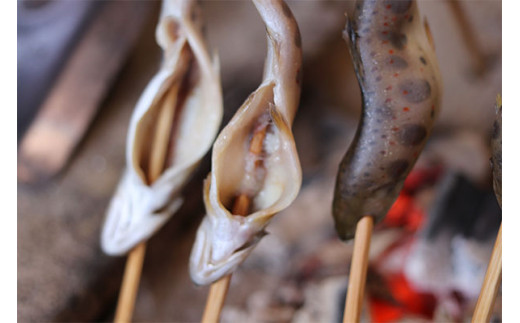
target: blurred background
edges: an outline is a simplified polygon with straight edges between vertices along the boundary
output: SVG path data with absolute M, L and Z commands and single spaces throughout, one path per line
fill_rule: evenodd
M 18 311 L 18 321 L 112 321 L 126 258 L 105 256 L 98 245 L 105 212 L 123 170 L 127 126 L 136 101 L 162 61 L 154 34 L 160 6 L 160 1 L 101 1 L 25 0 L 18 1 Z M 372 242 L 363 320 L 380 322 L 403 321 L 465 322 L 471 317 L 502 216 L 492 189 L 489 143 L 493 125 L 495 96 L 501 92 L 502 3 L 497 0 L 449 1 L 419 1 L 420 13 L 427 18 L 432 32 L 443 79 L 444 93 L 441 110 L 433 135 L 384 222 L 376 228 Z M 346 12 L 352 12 L 354 1 L 309 1 L 287 1 L 300 26 L 304 51 L 303 88 L 300 108 L 293 127 L 304 176 L 301 192 L 293 204 L 274 218 L 263 241 L 234 274 L 222 317 L 222 322 L 341 322 L 352 247 L 337 239 L 330 211 L 337 167 L 352 140 L 360 114 L 361 98 L 347 46 L 342 37 Z M 188 260 L 196 229 L 204 213 L 201 184 L 210 167 L 209 153 L 184 191 L 185 202 L 182 208 L 149 242 L 134 315 L 135 321 L 195 322 L 201 318 L 208 288 L 194 286 L 188 275 Z M 265 28 L 250 1 L 201 1 L 209 47 L 220 55 L 225 111 L 223 126 L 260 82 L 266 50 Z M 501 297 L 499 292 L 492 321 L 501 321 Z

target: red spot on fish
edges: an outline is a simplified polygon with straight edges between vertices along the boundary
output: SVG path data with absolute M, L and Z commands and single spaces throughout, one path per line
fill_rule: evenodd
M 383 35 L 387 35 L 388 33 L 388 31 L 383 31 L 382 33 Z
M 393 16 L 391 20 L 395 22 L 397 19 L 397 18 L 395 15 L 394 18 Z
M 394 52 L 391 48 L 389 51 L 389 54 L 393 54 Z
M 396 73 L 392 76 L 397 77 L 399 76 L 399 73 Z
M 387 26 L 388 26 L 390 25 L 386 22 L 382 25 Z
M 387 98 L 385 101 L 385 103 L 389 103 L 393 100 L 391 98 Z
M 431 110 L 434 110 L 435 108 L 433 104 L 431 107 Z
M 406 112 L 410 110 L 409 107 L 404 107 L 403 110 L 404 111 Z
M 390 141 L 389 144 L 391 145 L 395 145 L 395 142 L 394 141 Z
M 389 4 L 385 7 L 388 9 L 392 8 L 391 7 L 391 5 Z
M 383 39 L 382 44 L 387 44 L 388 42 L 388 40 L 384 40 Z
M 403 89 L 403 93 L 402 91 L 403 95 L 407 95 L 408 93 L 408 91 L 404 90 Z
M 390 129 L 393 131 L 398 131 L 399 129 L 399 127 L 394 127 Z
M 390 86 L 387 87 L 386 90 L 391 90 L 392 88 L 391 84 Z
M 394 60 L 392 59 L 390 59 L 389 64 L 393 64 L 394 62 Z

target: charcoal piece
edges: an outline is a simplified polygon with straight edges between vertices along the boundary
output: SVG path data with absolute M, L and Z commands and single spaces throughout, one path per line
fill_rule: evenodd
M 434 240 L 441 232 L 448 231 L 454 234 L 461 234 L 466 238 L 472 238 L 480 241 L 484 241 L 495 235 L 501 223 L 501 210 L 497 202 L 491 187 L 484 189 L 480 188 L 475 185 L 462 174 L 450 172 L 444 176 L 439 185 L 438 191 L 434 201 L 425 227 L 422 233 L 425 238 L 429 240 Z

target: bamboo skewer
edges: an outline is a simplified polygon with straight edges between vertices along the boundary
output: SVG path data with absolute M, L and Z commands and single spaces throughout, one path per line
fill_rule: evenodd
M 201 322 L 204 323 L 217 323 L 219 320 L 220 314 L 224 304 L 228 289 L 232 274 L 229 274 L 212 284 L 210 288 L 206 304 Z M 257 156 L 261 153 L 264 139 L 266 134 L 267 126 L 264 126 L 254 132 L 250 145 L 249 152 Z M 250 198 L 245 194 L 241 194 L 236 197 L 232 210 L 233 215 L 240 215 L 245 216 L 249 212 Z
M 355 234 L 353 252 L 350 271 L 343 321 L 343 323 L 348 323 L 359 322 L 363 301 L 368 263 L 368 258 L 370 246 L 372 230 L 374 221 L 372 216 L 364 216 L 357 224 Z
M 206 323 L 218 322 L 220 315 L 227 293 L 232 275 L 230 274 L 220 279 L 211 285 L 208 297 L 203 316 L 201 322 Z
M 154 182 L 161 174 L 165 167 L 166 157 L 168 150 L 168 144 L 170 140 L 172 127 L 176 110 L 175 108 L 177 104 L 178 94 L 180 86 L 180 82 L 174 82 L 164 101 L 158 116 L 158 120 L 156 130 L 152 144 L 148 177 L 150 184 Z
M 154 182 L 160 175 L 164 168 L 173 122 L 179 87 L 179 82 L 175 82 L 171 89 L 163 101 L 157 116 L 158 121 L 150 155 L 148 171 L 148 179 L 150 184 Z M 130 251 L 128 255 L 116 311 L 114 322 L 119 323 L 125 323 L 131 321 L 133 313 L 143 265 L 147 242 L 143 241 Z
M 491 257 L 481 290 L 472 319 L 472 323 L 489 322 L 501 279 L 502 271 L 502 224 L 499 230 L 497 236 Z
M 131 321 L 135 303 L 135 299 L 137 294 L 143 262 L 146 250 L 146 242 L 142 242 L 132 249 L 128 255 L 123 279 L 118 301 L 118 304 L 115 317 L 114 322 L 119 323 L 123 323 Z

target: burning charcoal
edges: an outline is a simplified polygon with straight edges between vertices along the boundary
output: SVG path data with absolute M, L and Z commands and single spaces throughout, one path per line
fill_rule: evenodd
M 476 186 L 464 176 L 459 173 L 448 172 L 441 181 L 426 224 L 419 237 L 411 247 L 404 269 L 405 275 L 416 288 L 433 293 L 442 299 L 454 291 L 458 291 L 463 299 L 457 311 L 463 311 L 463 307 L 478 297 L 481 281 L 483 280 L 496 233 L 500 225 L 501 212 L 491 188 L 481 188 Z
M 501 221 L 501 212 L 491 189 L 482 189 L 477 187 L 462 175 L 453 173 L 448 173 L 441 183 L 432 209 L 429 213 L 429 219 L 423 234 L 426 239 L 432 240 L 443 231 L 462 234 L 466 237 L 484 241 L 490 237 L 495 236 Z

